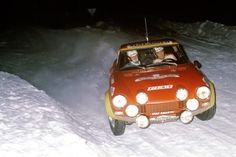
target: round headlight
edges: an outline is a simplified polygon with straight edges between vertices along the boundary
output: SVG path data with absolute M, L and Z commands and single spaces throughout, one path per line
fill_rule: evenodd
M 205 99 L 209 98 L 210 94 L 210 89 L 208 87 L 204 86 L 200 87 L 197 89 L 197 97 L 201 99 Z
M 149 125 L 149 120 L 146 116 L 142 115 L 138 116 L 136 120 L 136 125 L 137 123 L 138 127 L 143 128 L 147 128 Z
M 136 96 L 136 100 L 139 104 L 143 105 L 144 104 L 148 101 L 148 97 L 146 93 L 142 92 L 138 93 Z
M 126 113 L 129 117 L 134 117 L 138 114 L 139 110 L 137 106 L 133 105 L 129 105 L 129 107 L 128 105 L 125 111 Z
M 120 108 L 124 107 L 127 103 L 127 101 L 125 97 L 121 95 L 116 95 L 118 96 L 115 96 L 112 100 L 113 105 L 118 108 Z
M 190 123 L 193 119 L 193 114 L 189 111 L 185 111 L 181 113 L 180 118 L 181 122 L 186 123 L 184 124 Z
M 186 104 L 188 109 L 192 111 L 196 110 L 199 106 L 199 102 L 195 99 L 189 99 Z
M 177 90 L 176 97 L 181 101 L 183 101 L 187 99 L 188 95 L 188 91 L 186 90 L 187 89 L 181 88 Z

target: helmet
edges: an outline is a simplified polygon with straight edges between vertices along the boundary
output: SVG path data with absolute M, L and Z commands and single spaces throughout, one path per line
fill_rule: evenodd
M 138 54 L 137 50 L 130 50 L 132 51 L 128 51 L 127 54 L 129 57 L 132 57 L 137 55 Z
M 156 47 L 154 48 L 155 52 L 158 52 L 163 51 L 164 48 L 162 47 Z

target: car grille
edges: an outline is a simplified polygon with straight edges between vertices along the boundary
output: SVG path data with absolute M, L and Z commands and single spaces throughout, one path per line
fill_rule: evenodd
M 152 104 L 147 104 L 139 107 L 141 113 L 148 114 L 146 115 L 151 115 L 153 113 L 163 112 L 174 111 L 178 111 L 182 110 L 184 106 L 183 103 L 175 102 L 168 102 L 168 103 Z

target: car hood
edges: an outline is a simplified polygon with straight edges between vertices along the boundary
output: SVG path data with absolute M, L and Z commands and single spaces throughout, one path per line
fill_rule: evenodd
M 196 69 L 192 64 L 184 64 L 186 65 L 172 66 L 166 66 L 150 69 L 145 69 L 131 70 L 123 71 L 119 72 L 114 75 L 114 80 L 115 94 L 121 94 L 127 97 L 129 103 L 136 103 L 135 97 L 138 92 L 146 92 L 149 98 L 149 103 L 155 103 L 159 102 L 176 100 L 176 93 L 179 88 L 183 88 L 187 89 L 189 94 L 189 98 L 191 97 L 195 97 L 195 93 L 198 87 L 206 84 L 204 77 L 200 70 Z

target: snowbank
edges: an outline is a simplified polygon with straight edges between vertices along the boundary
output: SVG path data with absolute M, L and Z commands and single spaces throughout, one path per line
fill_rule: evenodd
M 215 23 L 207 20 L 208 21 L 203 22 L 189 23 L 180 23 L 168 21 L 162 21 L 162 24 L 160 25 L 156 25 L 157 27 L 161 27 L 164 29 L 168 29 L 173 30 L 178 34 L 189 36 L 189 37 L 199 39 L 205 41 L 212 42 L 220 44 L 225 45 L 232 47 L 236 47 L 236 42 L 235 44 L 236 38 L 236 26 L 227 26 L 219 23 Z
M 86 156 L 92 157 L 97 156 L 94 151 L 90 148 L 85 139 L 83 139 L 74 133 L 70 128 L 70 120 L 65 114 L 58 103 L 48 96 L 44 92 L 37 89 L 25 81 L 14 75 L 8 73 L 0 72 L 0 157 L 63 157 L 67 156 L 71 157 Z

